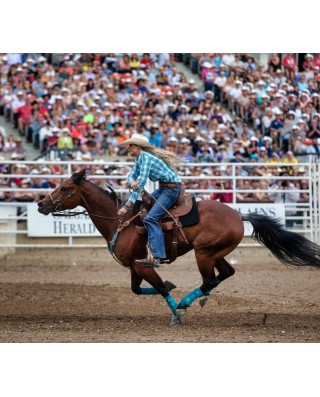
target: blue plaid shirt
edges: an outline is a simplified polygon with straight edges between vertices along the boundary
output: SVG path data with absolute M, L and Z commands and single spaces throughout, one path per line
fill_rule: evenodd
M 129 200 L 133 205 L 137 199 L 139 195 L 142 191 L 146 183 L 148 178 L 153 182 L 157 181 L 164 182 L 181 183 L 181 180 L 177 173 L 161 159 L 156 156 L 144 151 L 142 151 L 138 158 L 137 158 L 129 175 L 128 176 L 127 181 L 129 185 L 134 179 L 139 185 L 139 189 L 131 193 Z

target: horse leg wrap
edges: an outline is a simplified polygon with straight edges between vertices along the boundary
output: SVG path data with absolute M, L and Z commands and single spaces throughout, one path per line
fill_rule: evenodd
M 166 302 L 174 315 L 176 314 L 176 310 L 178 306 L 177 302 L 175 301 L 173 297 L 169 294 L 165 299 Z
M 142 287 L 141 290 L 141 294 L 146 295 L 155 295 L 159 294 L 159 291 L 153 287 Z
M 189 307 L 192 303 L 194 301 L 204 295 L 203 291 L 199 288 L 196 288 L 184 297 L 182 299 L 179 305 L 180 307 L 180 305 L 184 308 L 185 308 Z

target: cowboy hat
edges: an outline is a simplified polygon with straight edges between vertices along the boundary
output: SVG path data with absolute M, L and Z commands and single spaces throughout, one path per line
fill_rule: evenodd
M 152 146 L 149 142 L 148 138 L 145 136 L 141 134 L 134 133 L 130 138 L 120 144 L 120 146 L 128 145 L 132 144 L 143 147 L 144 148 L 152 148 Z

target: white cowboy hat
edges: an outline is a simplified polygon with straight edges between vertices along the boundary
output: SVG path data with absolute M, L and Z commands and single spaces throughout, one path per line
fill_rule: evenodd
M 120 144 L 119 146 L 121 146 L 133 144 L 138 146 L 152 148 L 152 146 L 149 142 L 148 138 L 145 136 L 141 134 L 138 134 L 134 133 L 130 138 Z

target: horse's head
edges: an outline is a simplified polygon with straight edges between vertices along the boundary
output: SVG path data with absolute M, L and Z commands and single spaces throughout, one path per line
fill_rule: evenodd
M 61 184 L 52 192 L 48 194 L 45 198 L 38 202 L 38 211 L 44 215 L 48 215 L 49 213 L 56 212 L 68 209 L 72 209 L 76 207 L 80 204 L 81 200 L 79 189 L 80 184 L 86 177 L 86 173 L 85 169 L 80 172 L 75 173 L 67 180 Z

